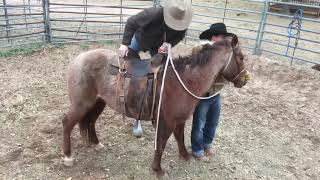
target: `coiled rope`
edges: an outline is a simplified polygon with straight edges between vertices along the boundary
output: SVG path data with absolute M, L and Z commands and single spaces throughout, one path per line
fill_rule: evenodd
M 294 43 L 293 50 L 291 58 L 291 66 L 293 61 L 296 49 L 297 48 L 300 37 L 300 33 L 302 24 L 303 13 L 303 9 L 298 9 L 295 13 L 293 17 L 292 16 L 292 21 L 289 23 L 288 28 L 288 39 L 289 37 L 287 48 L 285 54 L 286 55 L 288 55 L 289 48 L 293 46 L 290 45 L 291 41 L 291 38 L 294 38 L 295 42 Z

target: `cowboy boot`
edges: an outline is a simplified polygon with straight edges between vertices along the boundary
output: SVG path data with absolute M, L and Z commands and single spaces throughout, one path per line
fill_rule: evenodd
M 129 50 L 125 60 L 131 61 L 129 60 L 133 59 L 141 59 L 138 52 L 134 51 L 133 49 L 129 48 Z

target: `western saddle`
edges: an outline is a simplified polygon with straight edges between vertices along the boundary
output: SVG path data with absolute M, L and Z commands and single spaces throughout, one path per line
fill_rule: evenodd
M 117 99 L 118 105 L 122 108 L 124 113 L 122 115 L 124 121 L 126 116 L 141 120 L 153 120 L 154 118 L 155 101 L 156 97 L 157 81 L 157 76 L 162 63 L 163 55 L 159 54 L 150 59 L 152 60 L 147 59 L 141 60 L 138 54 L 130 50 L 127 59 L 121 59 L 115 58 L 110 61 L 109 66 L 109 73 L 112 75 L 117 76 Z M 127 78 L 129 81 L 128 86 L 125 86 L 125 81 Z

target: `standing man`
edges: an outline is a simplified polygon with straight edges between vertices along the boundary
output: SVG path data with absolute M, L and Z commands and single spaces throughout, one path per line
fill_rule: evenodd
M 220 92 L 223 87 L 224 79 L 219 76 L 215 83 L 211 88 L 204 96 L 210 96 L 214 94 L 218 94 L 210 99 L 201 100 L 197 106 L 193 115 L 193 120 L 191 136 L 192 152 L 194 157 L 199 160 L 209 160 L 205 155 L 209 155 L 209 156 L 213 155 L 212 144 L 219 121 L 221 107 Z M 216 23 L 211 25 L 210 29 L 205 31 L 200 34 L 199 38 L 203 40 L 207 40 L 207 44 L 208 43 L 212 44 L 223 40 L 227 36 L 233 35 L 227 32 L 226 27 L 224 23 Z
M 167 53 L 167 43 L 171 44 L 172 47 L 179 43 L 185 36 L 186 31 L 192 19 L 192 7 L 191 0 L 167 0 L 164 7 L 155 7 L 149 8 L 133 16 L 128 19 L 125 28 L 122 43 L 119 49 L 120 57 L 124 57 L 128 56 L 128 51 L 135 51 L 136 53 L 149 51 L 150 55 L 153 56 L 158 53 Z M 139 137 L 142 135 L 143 131 L 139 120 L 136 120 L 133 128 L 133 132 L 134 136 Z M 131 57 L 126 57 L 129 59 Z

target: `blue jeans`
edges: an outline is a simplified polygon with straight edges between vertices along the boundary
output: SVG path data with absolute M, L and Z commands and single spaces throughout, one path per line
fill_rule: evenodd
M 221 101 L 220 94 L 216 96 L 205 100 L 201 100 L 197 106 L 193 115 L 193 122 L 192 127 L 191 138 L 192 152 L 194 156 L 200 156 L 204 155 L 204 150 L 210 148 L 211 148 L 212 144 L 215 134 L 219 121 L 221 106 Z
M 130 42 L 129 48 L 133 50 L 138 53 L 142 50 L 139 46 L 139 45 L 136 39 L 135 34 L 131 40 L 131 44 Z M 152 56 L 156 55 L 158 50 L 156 49 L 154 50 L 149 50 L 150 55 Z
M 136 41 L 135 35 L 134 35 L 131 40 L 131 42 L 129 46 L 129 48 L 137 52 L 140 52 L 141 50 L 141 49 L 138 44 L 137 39 Z

